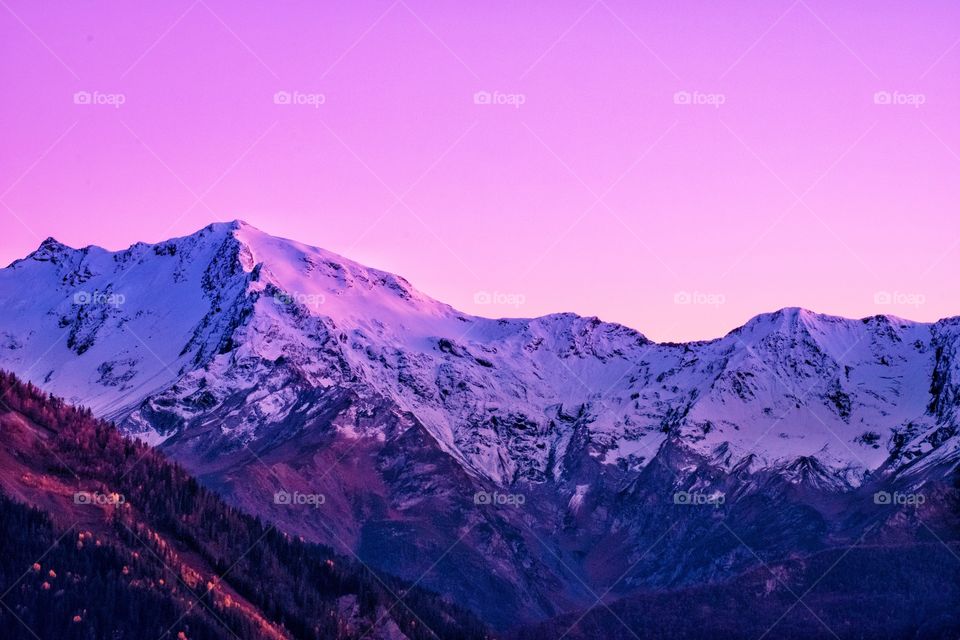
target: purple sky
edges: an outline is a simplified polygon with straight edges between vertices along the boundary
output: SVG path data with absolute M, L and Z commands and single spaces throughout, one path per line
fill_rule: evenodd
M 629 324 L 656 340 L 717 337 L 757 313 L 789 305 L 855 317 L 885 312 L 924 321 L 960 313 L 960 4 L 805 0 L 756 2 L 422 2 L 234 2 L 207 0 L 155 3 L 0 0 L 0 123 L 0 263 L 23 256 L 49 234 L 74 247 L 93 243 L 114 248 L 191 232 L 213 220 L 242 218 L 265 231 L 302 240 L 403 275 L 424 291 L 468 312 L 494 316 L 571 311 Z

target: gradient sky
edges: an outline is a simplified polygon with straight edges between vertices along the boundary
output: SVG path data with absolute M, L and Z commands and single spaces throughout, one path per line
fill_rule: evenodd
M 757 313 L 789 305 L 854 317 L 885 313 L 926 321 L 960 313 L 960 3 L 810 0 L 750 2 L 456 2 L 172 1 L 157 3 L 0 0 L 0 124 L 0 263 L 23 256 L 49 235 L 73 246 L 97 244 L 114 249 L 192 232 L 211 221 L 241 218 L 272 234 L 296 238 L 404 276 L 428 294 L 482 316 L 527 316 L 569 310 L 627 324 L 660 341 L 717 337 Z M 474 104 L 477 91 L 495 92 L 505 104 Z M 277 91 L 296 93 L 305 104 L 276 104 Z M 88 92 L 96 104 L 75 104 L 76 92 Z

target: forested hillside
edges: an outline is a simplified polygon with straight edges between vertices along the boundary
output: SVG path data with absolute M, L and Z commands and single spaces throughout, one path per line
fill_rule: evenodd
M 71 406 L 6 373 L 0 373 L 0 487 L 5 495 L 0 496 L 0 628 L 5 639 L 113 639 L 166 638 L 185 640 L 233 638 L 484 638 L 486 630 L 473 617 L 428 592 L 372 571 L 323 547 L 305 543 L 229 506 L 185 472 L 145 445 L 121 436 L 110 424 L 94 419 L 89 411 Z

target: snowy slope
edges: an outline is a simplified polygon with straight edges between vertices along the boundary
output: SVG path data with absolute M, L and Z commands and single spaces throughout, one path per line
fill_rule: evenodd
M 73 249 L 47 239 L 36 252 L 0 271 L 0 367 L 94 411 L 159 447 L 232 502 L 293 532 L 360 556 L 369 564 L 450 595 L 502 627 L 590 605 L 634 563 L 643 560 L 616 593 L 730 578 L 766 559 L 814 553 L 840 541 L 852 544 L 878 523 L 904 537 L 922 526 L 873 504 L 873 492 L 940 486 L 959 461 L 960 318 L 925 325 L 883 315 L 854 321 L 792 308 L 758 316 L 721 339 L 685 344 L 656 344 L 628 327 L 565 313 L 524 320 L 470 317 L 419 292 L 400 277 L 235 222 L 214 224 L 186 237 L 112 253 L 96 247 Z M 717 521 L 717 510 L 675 505 L 676 491 L 728 496 L 723 510 L 751 546 L 749 553 Z M 324 507 L 306 513 L 273 503 L 277 489 L 325 494 Z M 475 504 L 477 491 L 524 495 L 523 509 Z
M 194 235 L 114 253 L 94 247 L 74 250 L 49 239 L 34 253 L 0 272 L 0 365 L 111 418 L 157 443 L 242 391 L 246 408 L 221 427 L 225 435 L 247 443 L 265 423 L 285 420 L 301 401 L 291 388 L 261 383 L 277 373 L 278 358 L 310 387 L 347 386 L 375 391 L 416 416 L 444 449 L 473 472 L 503 485 L 518 479 L 541 480 L 564 470 L 550 461 L 561 458 L 572 435 L 563 422 L 575 416 L 588 422 L 590 452 L 602 461 L 638 469 L 650 461 L 667 436 L 676 436 L 708 456 L 720 451 L 730 469 L 751 453 L 762 466 L 784 464 L 801 457 L 813 457 L 854 483 L 886 461 L 898 436 L 908 430 L 913 448 L 956 413 L 929 414 L 938 340 L 956 349 L 957 323 L 920 324 L 886 316 L 853 321 L 791 308 L 759 316 L 719 340 L 684 345 L 654 344 L 629 328 L 567 314 L 531 319 L 492 320 L 465 315 L 416 291 L 401 277 L 365 267 L 326 251 L 267 235 L 242 222 L 212 224 Z M 939 365 L 955 375 L 956 361 Z

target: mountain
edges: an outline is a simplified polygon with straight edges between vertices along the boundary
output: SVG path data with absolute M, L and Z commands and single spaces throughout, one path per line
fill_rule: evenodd
M 888 316 L 851 320 L 791 308 L 758 316 L 719 340 L 682 344 L 654 343 L 630 328 L 565 313 L 530 319 L 487 319 L 464 314 L 415 290 L 406 280 L 316 248 L 268 235 L 242 222 L 213 224 L 190 236 L 112 253 L 94 246 L 75 250 L 48 238 L 34 253 L 0 271 L 0 366 L 86 407 L 178 461 L 229 502 L 302 536 L 454 598 L 501 629 L 591 606 L 607 590 L 615 597 L 727 580 L 763 564 L 855 543 L 916 542 L 936 529 L 948 543 L 958 532 L 924 516 L 960 461 L 957 406 L 960 395 L 960 318 L 922 324 Z M 323 496 L 323 504 L 306 512 L 272 501 L 276 491 Z
M 4 587 L 0 623 L 4 638 L 98 639 L 173 638 L 203 639 L 376 638 L 395 640 L 434 637 L 485 639 L 485 629 L 476 619 L 430 593 L 388 576 L 380 576 L 326 548 L 305 543 L 230 507 L 157 452 L 122 436 L 111 426 L 0 371 L 0 578 Z
M 705 637 L 720 640 L 769 637 L 784 640 L 901 640 L 905 638 L 952 640 L 960 634 L 960 564 L 956 560 L 960 545 L 942 545 L 934 540 L 929 544 L 828 550 L 800 560 L 785 561 L 753 570 L 728 582 L 632 596 L 610 604 L 566 615 L 517 631 L 513 640 L 537 640 L 551 638 L 628 640 L 640 637 L 670 640 L 698 640 Z M 833 570 L 842 561 L 843 571 Z

